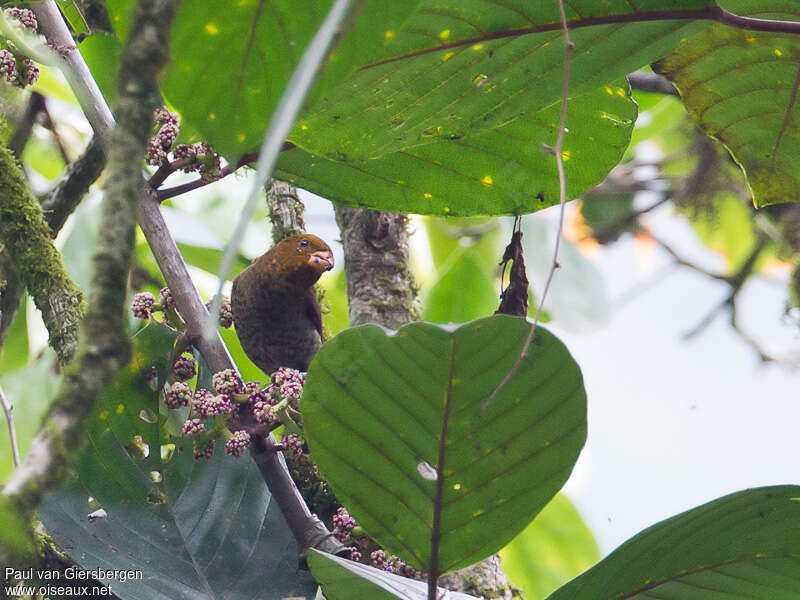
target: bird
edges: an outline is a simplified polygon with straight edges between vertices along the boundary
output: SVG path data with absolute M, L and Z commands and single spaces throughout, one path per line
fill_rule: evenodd
M 244 351 L 253 363 L 269 376 L 283 366 L 305 372 L 322 343 L 322 321 L 320 309 L 313 286 L 324 272 L 331 270 L 335 263 L 329 245 L 315 235 L 304 233 L 282 239 L 263 255 L 256 259 L 234 279 L 231 294 L 231 307 L 235 330 Z

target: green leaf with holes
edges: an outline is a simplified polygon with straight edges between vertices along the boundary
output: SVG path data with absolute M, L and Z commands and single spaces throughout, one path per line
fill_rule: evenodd
M 674 600 L 726 600 L 732 598 L 746 598 L 754 600 L 790 600 L 800 597 L 800 486 L 787 485 L 753 489 L 734 493 L 695 508 L 650 527 L 629 540 L 594 567 L 553 593 L 547 600 L 594 600 L 609 598 L 660 598 Z
M 705 30 L 690 37 L 674 52 L 653 65 L 654 69 L 671 80 L 679 90 L 689 112 L 705 132 L 723 143 L 743 169 L 757 207 L 796 200 L 800 189 L 800 178 L 796 169 L 800 156 L 800 108 L 797 101 L 797 94 L 800 83 L 800 36 L 780 35 L 735 29 L 715 24 Z M 753 17 L 796 21 L 800 20 L 800 8 L 795 0 L 728 0 L 726 9 Z
M 524 320 L 507 316 L 492 316 L 453 329 L 426 323 L 412 323 L 393 333 L 371 324 L 346 330 L 325 344 L 310 366 L 303 397 L 304 426 L 311 453 L 336 494 L 369 535 L 387 550 L 424 571 L 442 573 L 477 562 L 499 549 L 522 530 L 564 484 L 587 436 L 585 394 L 580 369 L 563 344 L 548 331 L 539 327 L 526 357 L 513 370 L 531 326 Z
M 424 214 L 464 215 L 485 214 L 521 214 L 558 204 L 558 180 L 555 159 L 544 150 L 555 143 L 560 107 L 554 106 L 515 120 L 498 129 L 481 131 L 465 139 L 440 139 L 371 160 L 329 160 L 298 148 L 281 153 L 276 168 L 276 176 L 333 200 L 375 208 Z M 576 197 L 600 181 L 622 157 L 629 141 L 636 114 L 635 104 L 631 101 L 627 81 L 621 80 L 570 100 L 568 132 L 565 137 L 563 156 L 569 197 Z
M 85 569 L 140 570 L 141 578 L 107 580 L 116 595 L 124 600 L 210 600 L 214 598 L 279 600 L 288 596 L 313 596 L 316 585 L 306 571 L 298 571 L 296 544 L 254 463 L 245 457 L 235 459 L 225 455 L 219 446 L 208 463 L 193 460 L 191 439 L 169 437 L 168 432 L 180 411 L 164 412 L 145 376 L 156 365 L 159 383 L 164 381 L 176 333 L 163 325 L 152 321 L 136 335 L 132 362 L 117 375 L 88 422 L 87 445 L 77 466 L 77 478 L 48 496 L 38 512 L 49 533 Z M 270 586 L 263 586 L 264 572 L 269 573 Z

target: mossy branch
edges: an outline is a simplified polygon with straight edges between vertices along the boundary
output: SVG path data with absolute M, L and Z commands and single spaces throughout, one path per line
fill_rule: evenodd
M 93 138 L 82 156 L 70 164 L 62 178 L 40 203 L 52 237 L 56 236 L 63 226 L 68 216 L 72 213 L 101 173 L 105 165 L 106 160 L 97 138 Z M 25 287 L 6 251 L 2 250 L 0 254 L 0 282 L 5 280 L 7 285 L 0 292 L 0 348 L 1 348 L 18 309 Z
M 85 422 L 102 390 L 109 384 L 116 371 L 129 360 L 130 350 L 126 324 L 126 299 L 127 277 L 133 255 L 137 209 L 143 185 L 139 166 L 144 155 L 154 109 L 160 102 L 156 80 L 168 58 L 168 33 L 179 2 L 140 1 L 134 16 L 132 29 L 123 52 L 119 81 L 119 102 L 116 113 L 118 126 L 112 132 L 109 147 L 108 183 L 101 211 L 100 229 L 94 259 L 94 273 L 89 295 L 89 307 L 80 331 L 80 343 L 77 357 L 65 370 L 64 382 L 45 419 L 44 427 L 34 440 L 25 461 L 11 476 L 4 489 L 24 514 L 30 513 L 41 501 L 45 493 L 62 482 L 66 476 L 68 465 L 75 460 L 82 445 Z
M 12 153 L 6 145 L 0 145 L 0 239 L 22 281 L 26 286 L 42 316 L 49 335 L 49 342 L 63 365 L 73 357 L 77 346 L 79 325 L 83 314 L 82 294 L 67 274 L 60 254 L 53 244 L 51 232 L 38 202 L 31 192 L 21 170 Z

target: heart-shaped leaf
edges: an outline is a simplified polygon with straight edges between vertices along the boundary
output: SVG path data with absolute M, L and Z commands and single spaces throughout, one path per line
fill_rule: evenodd
M 428 585 L 421 581 L 406 578 L 353 561 L 311 549 L 308 558 L 309 565 L 315 577 L 321 584 L 326 600 L 350 600 L 354 598 L 373 600 L 426 600 L 428 596 Z M 439 588 L 439 593 L 449 600 L 478 600 L 473 596 Z
M 391 333 L 373 324 L 346 330 L 324 345 L 311 364 L 302 401 L 306 434 L 311 453 L 335 492 L 367 532 L 385 548 L 420 569 L 438 574 L 477 562 L 496 551 L 523 529 L 563 485 L 586 438 L 585 394 L 580 369 L 562 343 L 545 329 L 538 329 L 528 354 L 493 398 L 489 397 L 515 365 L 532 325 L 522 319 L 496 315 L 454 329 L 416 322 Z
M 549 596 L 547 600 L 585 600 L 612 599 L 726 600 L 737 598 L 756 600 L 793 600 L 800 596 L 800 486 L 773 486 L 737 492 L 695 508 L 650 527 L 626 542 L 602 561 Z

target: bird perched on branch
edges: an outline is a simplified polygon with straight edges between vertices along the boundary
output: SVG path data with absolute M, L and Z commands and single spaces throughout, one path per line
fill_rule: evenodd
M 322 323 L 320 309 L 313 286 L 324 272 L 334 267 L 333 255 L 328 245 L 318 237 L 310 234 L 300 234 L 283 239 L 266 253 L 255 260 L 234 279 L 231 297 L 231 305 L 236 332 L 247 356 L 266 373 L 270 374 L 283 366 L 305 371 L 322 342 Z

